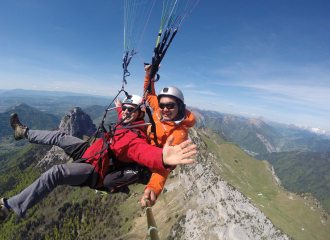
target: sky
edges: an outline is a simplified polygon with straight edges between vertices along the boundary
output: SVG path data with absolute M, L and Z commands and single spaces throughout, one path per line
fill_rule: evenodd
M 156 92 L 167 86 L 176 86 L 184 93 L 186 105 L 200 108 L 250 117 L 264 116 L 272 121 L 290 124 L 306 125 L 330 130 L 330 1 L 278 0 L 201 0 L 178 32 L 164 58 L 159 73 L 161 77 L 156 84 Z M 76 0 L 66 1 L 62 0 L 52 1 L 47 0 L 11 1 L 0 0 L 0 89 L 20 89 L 58 91 L 65 91 L 106 96 L 115 96 L 121 88 L 123 75 L 122 60 L 124 45 L 124 35 L 123 0 L 100 0 L 96 1 Z M 152 57 L 160 24 L 162 1 L 156 0 L 139 48 L 139 54 L 134 55 L 128 69 L 131 73 L 124 88 L 131 94 L 142 95 L 144 76 L 144 62 L 150 62 Z

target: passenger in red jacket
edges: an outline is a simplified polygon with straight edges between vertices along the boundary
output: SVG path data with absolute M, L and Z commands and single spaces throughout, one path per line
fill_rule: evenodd
M 105 142 L 102 137 L 91 146 L 84 150 L 83 158 L 73 163 L 63 164 L 54 166 L 44 173 L 33 183 L 19 194 L 8 199 L 4 198 L 0 199 L 0 223 L 2 223 L 12 209 L 19 217 L 24 216 L 27 210 L 32 207 L 40 201 L 59 185 L 84 186 L 111 191 L 115 189 L 112 182 L 119 175 L 118 167 L 137 167 L 132 163 L 137 162 L 139 166 L 145 166 L 149 168 L 156 168 L 164 170 L 166 166 L 175 166 L 179 164 L 185 164 L 193 162 L 193 159 L 185 159 L 197 153 L 194 149 L 195 145 L 186 146 L 192 141 L 188 141 L 178 146 L 170 146 L 174 138 L 162 149 L 149 145 L 146 136 L 140 127 L 127 128 L 144 122 L 144 113 L 143 109 L 139 109 L 127 118 L 114 134 L 113 138 L 109 138 L 108 134 L 105 135 Z M 142 100 L 139 96 L 133 95 L 131 97 L 124 99 L 122 108 L 118 108 L 118 119 L 125 119 Z M 29 140 L 39 135 L 32 130 L 28 130 L 25 126 L 20 124 L 17 117 L 17 128 L 22 129 L 22 134 L 16 134 L 15 128 L 15 139 L 27 137 Z M 51 131 L 43 131 L 45 134 L 44 138 L 49 140 L 49 144 L 56 142 L 56 135 L 52 135 Z M 65 143 L 67 139 L 63 138 L 63 132 L 59 142 Z M 47 144 L 44 142 L 38 142 L 36 139 L 36 143 L 40 143 Z M 117 106 L 121 103 L 116 102 Z

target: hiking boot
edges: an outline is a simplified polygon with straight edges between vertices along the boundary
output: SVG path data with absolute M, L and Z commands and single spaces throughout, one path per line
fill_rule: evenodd
M 17 141 L 22 139 L 27 138 L 27 134 L 28 128 L 20 123 L 18 116 L 16 113 L 12 113 L 10 117 L 10 122 L 11 126 L 14 130 L 14 136 Z
M 4 202 L 5 200 L 6 199 L 2 198 L 0 200 L 0 224 L 2 224 L 7 216 L 8 216 L 10 212 L 8 208 L 6 206 Z

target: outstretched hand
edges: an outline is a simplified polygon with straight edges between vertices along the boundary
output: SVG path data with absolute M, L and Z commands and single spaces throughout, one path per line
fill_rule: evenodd
M 197 147 L 195 144 L 188 146 L 191 142 L 191 140 L 187 140 L 180 144 L 175 146 L 171 146 L 174 140 L 174 136 L 172 135 L 171 135 L 168 140 L 163 149 L 163 160 L 165 164 L 169 165 L 174 166 L 182 164 L 188 164 L 193 162 L 195 160 L 191 159 L 185 159 L 197 154 L 197 150 L 193 150 Z
M 148 65 L 145 67 L 145 71 L 148 76 L 150 75 L 152 67 L 152 65 Z M 158 70 L 161 66 L 160 64 L 158 67 Z

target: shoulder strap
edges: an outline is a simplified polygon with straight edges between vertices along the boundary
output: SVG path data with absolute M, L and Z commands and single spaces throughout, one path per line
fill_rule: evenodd
M 140 130 L 128 129 L 139 136 L 137 137 L 140 138 L 141 138 L 141 131 Z
M 160 147 L 160 145 L 159 145 L 156 133 L 156 125 L 151 113 L 151 111 L 149 107 L 147 107 L 146 110 L 147 113 L 150 121 L 152 125 L 151 126 L 151 130 L 154 134 L 154 141 L 157 147 Z

